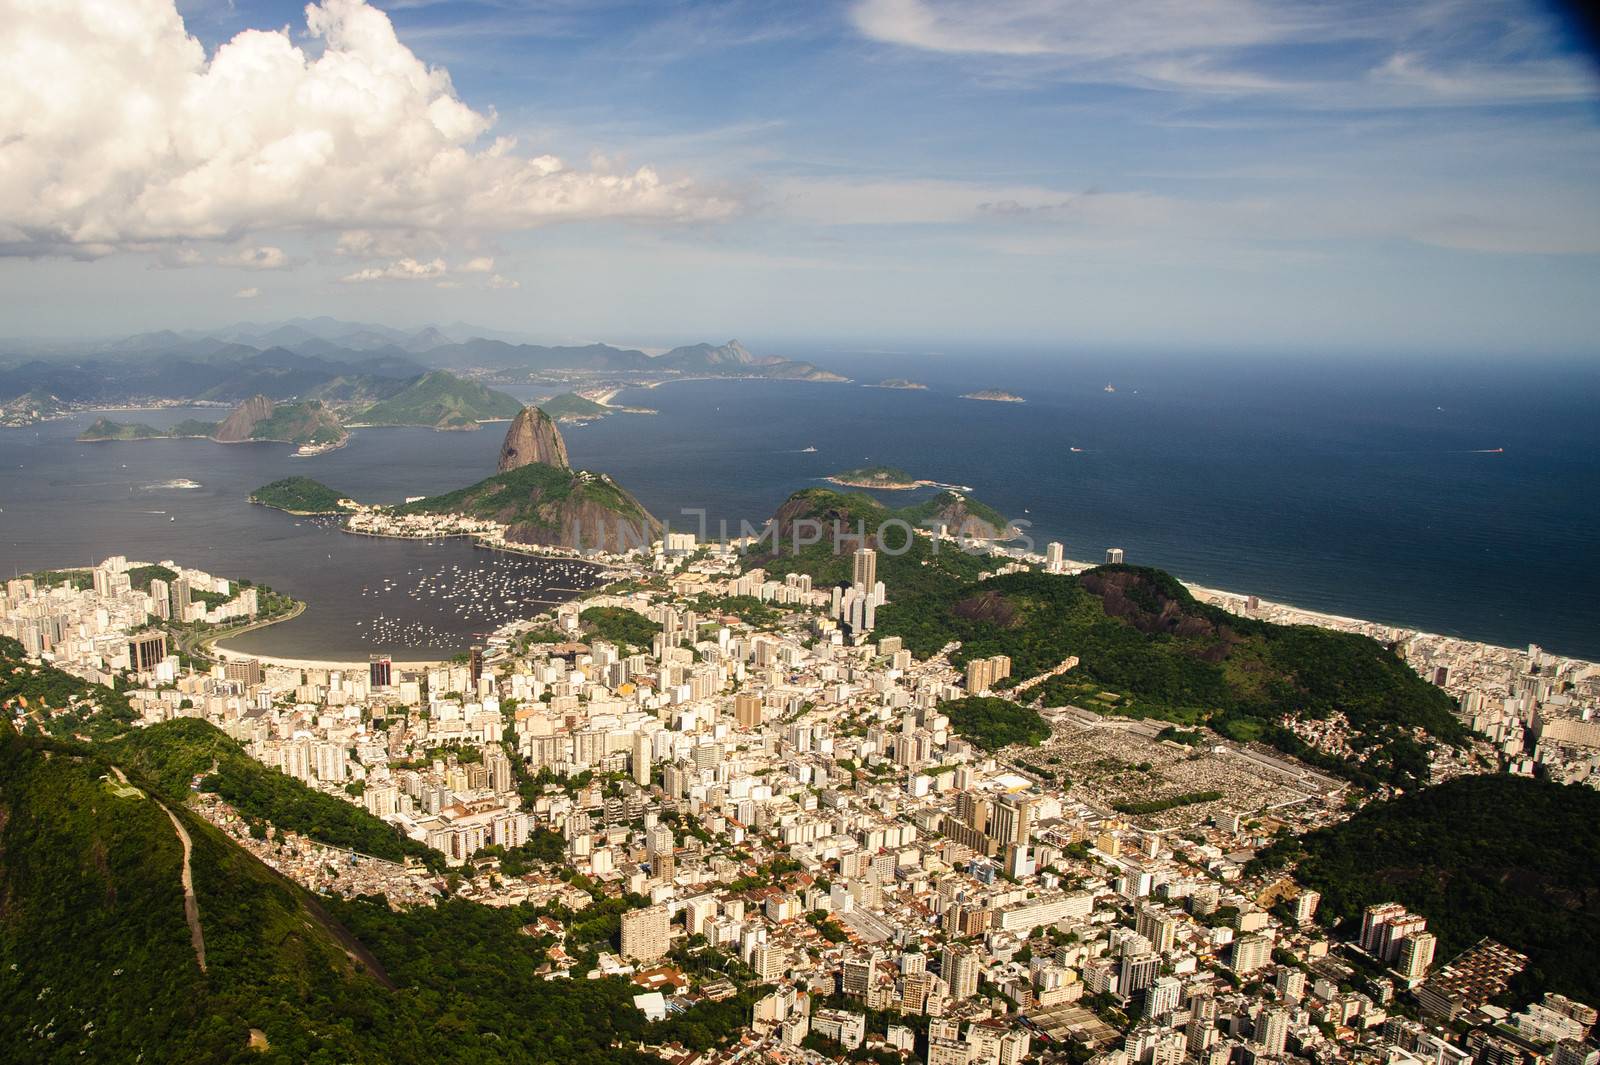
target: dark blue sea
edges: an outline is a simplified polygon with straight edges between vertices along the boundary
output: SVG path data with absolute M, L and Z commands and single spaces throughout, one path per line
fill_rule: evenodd
M 700 509 L 712 525 L 762 522 L 788 494 L 842 468 L 871 463 L 901 466 L 917 476 L 962 485 L 1027 527 L 1037 546 L 1058 538 L 1070 557 L 1094 559 L 1118 545 L 1132 562 L 1161 566 L 1186 579 L 1318 609 L 1510 645 L 1537 643 L 1557 652 L 1600 660 L 1600 416 L 1600 371 L 1588 365 L 1347 360 L 1316 365 L 1233 359 L 1086 358 L 971 352 L 898 354 L 786 351 L 852 377 L 856 384 L 736 381 L 685 382 L 624 392 L 617 402 L 659 410 L 657 415 L 622 415 L 565 430 L 574 462 L 613 475 L 674 528 L 698 529 Z M 93 418 L 87 414 L 33 429 L 0 431 L 0 559 L 5 571 L 82 563 L 113 553 L 178 560 L 264 581 L 309 600 L 304 617 L 245 638 L 251 650 L 288 655 L 359 655 L 377 649 L 423 657 L 459 649 L 498 615 L 534 610 L 532 588 L 566 586 L 535 563 L 468 548 L 356 538 L 244 502 L 252 487 L 297 472 L 369 501 L 386 501 L 458 487 L 493 472 L 500 427 L 465 434 L 399 429 L 359 430 L 344 450 L 299 460 L 280 444 L 221 446 L 198 440 L 81 445 L 71 441 Z M 958 398 L 978 387 L 1014 391 L 1027 401 L 1011 405 Z M 927 383 L 925 392 L 860 387 L 893 376 Z M 164 424 L 193 412 L 166 411 L 114 417 Z M 518 604 L 464 607 L 464 603 L 516 595 Z M 178 477 L 200 482 L 198 490 L 163 487 Z M 917 493 L 884 493 L 891 502 L 915 502 Z

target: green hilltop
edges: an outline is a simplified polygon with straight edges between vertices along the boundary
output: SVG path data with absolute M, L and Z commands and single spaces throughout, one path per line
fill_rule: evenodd
M 998 510 L 971 497 L 952 490 L 945 490 L 928 500 L 900 509 L 897 516 L 919 528 L 945 527 L 949 535 L 981 539 L 1004 539 L 1007 532 L 1012 530 L 1011 524 Z
M 490 389 L 478 382 L 466 380 L 444 371 L 432 371 L 417 378 L 399 392 L 361 411 L 354 419 L 365 424 L 384 426 L 422 426 L 440 429 L 475 429 L 481 421 L 512 419 L 521 411 L 523 403 L 506 393 Z
M 832 482 L 850 487 L 863 488 L 871 488 L 878 487 L 900 489 L 915 487 L 918 480 L 902 468 L 880 465 L 875 465 L 841 471 L 830 475 L 827 479 Z
M 647 544 L 659 534 L 659 525 L 632 495 L 608 476 L 535 462 L 496 474 L 465 488 L 394 507 L 396 515 L 454 514 L 494 521 L 511 527 L 507 538 L 522 543 L 557 544 L 578 548 L 618 548 L 618 537 Z M 569 542 L 574 531 L 579 539 Z
M 551 419 L 576 421 L 604 417 L 614 412 L 611 408 L 575 393 L 567 392 L 537 404 Z
M 282 510 L 297 515 L 348 513 L 350 509 L 339 502 L 345 495 L 313 479 L 294 475 L 257 488 L 248 497 L 250 502 Z
M 524 905 L 499 908 L 456 899 L 396 912 L 381 898 L 316 897 L 278 874 L 185 806 L 183 777 L 208 741 L 157 756 L 173 735 L 155 736 L 142 751 L 21 736 L 0 720 L 0 1009 L 0 1061 L 199 1064 L 224 1062 L 419 1064 L 443 1061 L 495 1065 L 559 1063 L 641 1065 L 659 1060 L 632 1048 L 679 1038 L 699 1051 L 728 1044 L 749 1016 L 756 988 L 725 1003 L 704 1003 L 652 1026 L 632 1004 L 638 988 L 624 979 L 551 980 L 546 969 L 551 938 L 522 931 L 544 914 L 568 926 L 566 945 L 589 965 L 598 949 L 614 950 L 620 913 L 647 901 L 636 896 L 599 900 L 578 915 Z M 191 839 L 190 868 L 205 968 L 188 924 L 182 878 L 184 852 L 174 820 Z
M 79 442 L 132 441 L 156 439 L 207 438 L 216 430 L 218 423 L 189 419 L 183 420 L 168 428 L 157 428 L 144 423 L 121 423 L 101 416 L 77 437 Z
M 971 580 L 997 565 L 987 557 L 968 553 L 956 545 L 913 533 L 915 522 L 887 525 L 900 515 L 864 492 L 842 492 L 824 488 L 808 488 L 792 494 L 775 514 L 766 536 L 749 560 L 750 564 L 764 567 L 770 575 L 781 577 L 789 573 L 807 573 L 818 586 L 848 584 L 852 575 L 852 551 L 859 546 L 878 547 L 877 574 L 893 595 L 911 596 Z M 819 527 L 823 536 L 819 542 L 805 543 Z M 855 540 L 863 531 L 868 539 L 864 544 Z
M 1428 779 L 1426 743 L 1458 743 L 1465 735 L 1447 695 L 1414 673 L 1394 652 L 1366 637 L 1303 626 L 1281 626 L 1237 616 L 1197 601 L 1171 576 L 1155 569 L 1108 565 L 1074 577 L 1023 571 L 970 582 L 941 582 L 903 590 L 890 583 L 890 603 L 878 611 L 876 636 L 900 636 L 917 656 L 929 656 L 953 640 L 962 643 L 951 659 L 959 666 L 974 658 L 1003 653 L 1012 657 L 1012 683 L 1051 670 L 1071 655 L 1080 658 L 1078 667 L 1041 683 L 1032 693 L 1046 706 L 1075 705 L 1103 712 L 1206 725 L 1236 740 L 1261 740 L 1365 786 L 1414 786 Z M 1337 712 L 1347 717 L 1361 751 L 1355 759 L 1338 758 L 1309 748 L 1281 723 L 1284 719 L 1321 719 Z
M 1600 1001 L 1600 972 L 1593 964 L 1600 951 L 1600 793 L 1589 787 L 1498 774 L 1460 777 L 1383 802 L 1370 803 L 1345 822 L 1276 843 L 1256 863 L 1265 870 L 1293 864 L 1297 880 L 1322 892 L 1319 920 L 1357 930 L 1364 907 L 1397 900 L 1428 919 L 1429 931 L 1439 937 L 1437 959 L 1440 964 L 1486 935 L 1530 956 L 1531 964 L 1521 981 L 1523 994 L 1549 989 L 1590 1003 Z

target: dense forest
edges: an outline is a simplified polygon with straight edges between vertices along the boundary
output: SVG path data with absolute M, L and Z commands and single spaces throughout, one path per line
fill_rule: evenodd
M 1420 678 L 1391 651 L 1365 637 L 1300 626 L 1281 626 L 1233 615 L 1195 600 L 1174 578 L 1157 570 L 1107 565 L 1074 578 L 1027 571 L 900 595 L 891 585 L 891 602 L 878 612 L 878 636 L 901 636 L 914 654 L 927 657 L 954 640 L 962 645 L 951 657 L 956 665 L 1000 652 L 1012 657 L 1012 682 L 1053 669 L 1070 656 L 1079 657 L 1078 666 L 1040 684 L 1035 690 L 1044 705 L 1073 705 L 1126 716 L 1158 718 L 1185 725 L 1205 724 L 1237 740 L 1265 740 L 1369 787 L 1384 783 L 1412 785 L 1427 779 L 1426 749 L 1412 735 L 1419 730 L 1433 741 L 1456 742 L 1464 735 L 1447 695 Z M 1311 750 L 1278 723 L 1284 717 L 1324 719 L 1336 711 L 1345 714 L 1362 749 L 1360 760 L 1336 759 Z
M 396 912 L 382 899 L 319 899 L 279 876 L 166 794 L 166 786 L 111 751 L 19 734 L 0 722 L 0 1011 L 0 1060 L 29 1062 L 304 1063 L 626 1063 L 659 1062 L 636 1047 L 676 1038 L 698 1049 L 727 1043 L 749 1018 L 754 985 L 727 1003 L 703 1003 L 654 1025 L 631 1005 L 638 988 L 622 979 L 548 980 L 545 968 L 551 939 L 525 931 L 544 914 L 569 927 L 568 941 L 612 950 L 618 912 L 640 899 L 606 900 L 576 914 L 522 906 L 499 908 L 458 900 Z M 182 848 L 167 811 L 180 820 L 193 842 L 192 872 L 208 966 L 201 972 L 186 923 L 181 884 Z M 115 782 L 112 765 L 124 766 L 131 788 Z M 153 759 L 155 772 L 172 772 L 174 764 Z
M 1600 792 L 1580 785 L 1565 785 L 1502 774 L 1459 778 L 1387 801 L 1369 804 L 1349 820 L 1296 839 L 1282 839 L 1257 859 L 1262 868 L 1294 866 L 1296 878 L 1323 893 L 1318 918 L 1350 929 L 1365 906 L 1395 900 L 1428 918 L 1430 930 L 1439 937 L 1438 957 L 1441 963 L 1485 934 L 1529 955 L 1532 961 L 1521 990 L 1555 990 L 1587 1002 L 1600 1001 L 1600 972 L 1593 963 L 1600 955 Z
M 938 709 L 949 718 L 951 729 L 984 750 L 993 751 L 1014 744 L 1036 746 L 1049 737 L 1050 727 L 1035 710 L 1001 698 L 975 696 L 941 703 Z
M 276 481 L 256 489 L 249 496 L 250 502 L 298 514 L 327 514 L 348 512 L 349 508 L 340 502 L 344 495 L 314 479 L 301 476 L 294 476 Z

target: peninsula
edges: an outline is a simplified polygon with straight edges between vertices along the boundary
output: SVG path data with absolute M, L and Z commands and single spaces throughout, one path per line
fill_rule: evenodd
M 463 489 L 402 504 L 383 518 L 386 523 L 444 515 L 504 525 L 504 537 L 507 543 L 576 549 L 590 549 L 647 544 L 661 535 L 662 525 L 634 497 L 608 475 L 571 468 L 566 447 L 553 419 L 538 407 L 527 407 L 514 419 L 507 432 L 495 474 Z M 367 531 L 391 535 L 386 524 Z
M 343 494 L 311 478 L 294 476 L 276 481 L 256 489 L 248 497 L 250 502 L 300 516 L 344 514 L 353 512 Z

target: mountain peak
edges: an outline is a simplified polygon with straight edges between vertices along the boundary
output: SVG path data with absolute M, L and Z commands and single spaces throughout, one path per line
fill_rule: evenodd
M 571 468 L 567 450 L 560 433 L 551 417 L 538 407 L 529 406 L 523 409 L 513 420 L 502 445 L 498 465 L 499 473 L 537 463 L 564 469 Z

